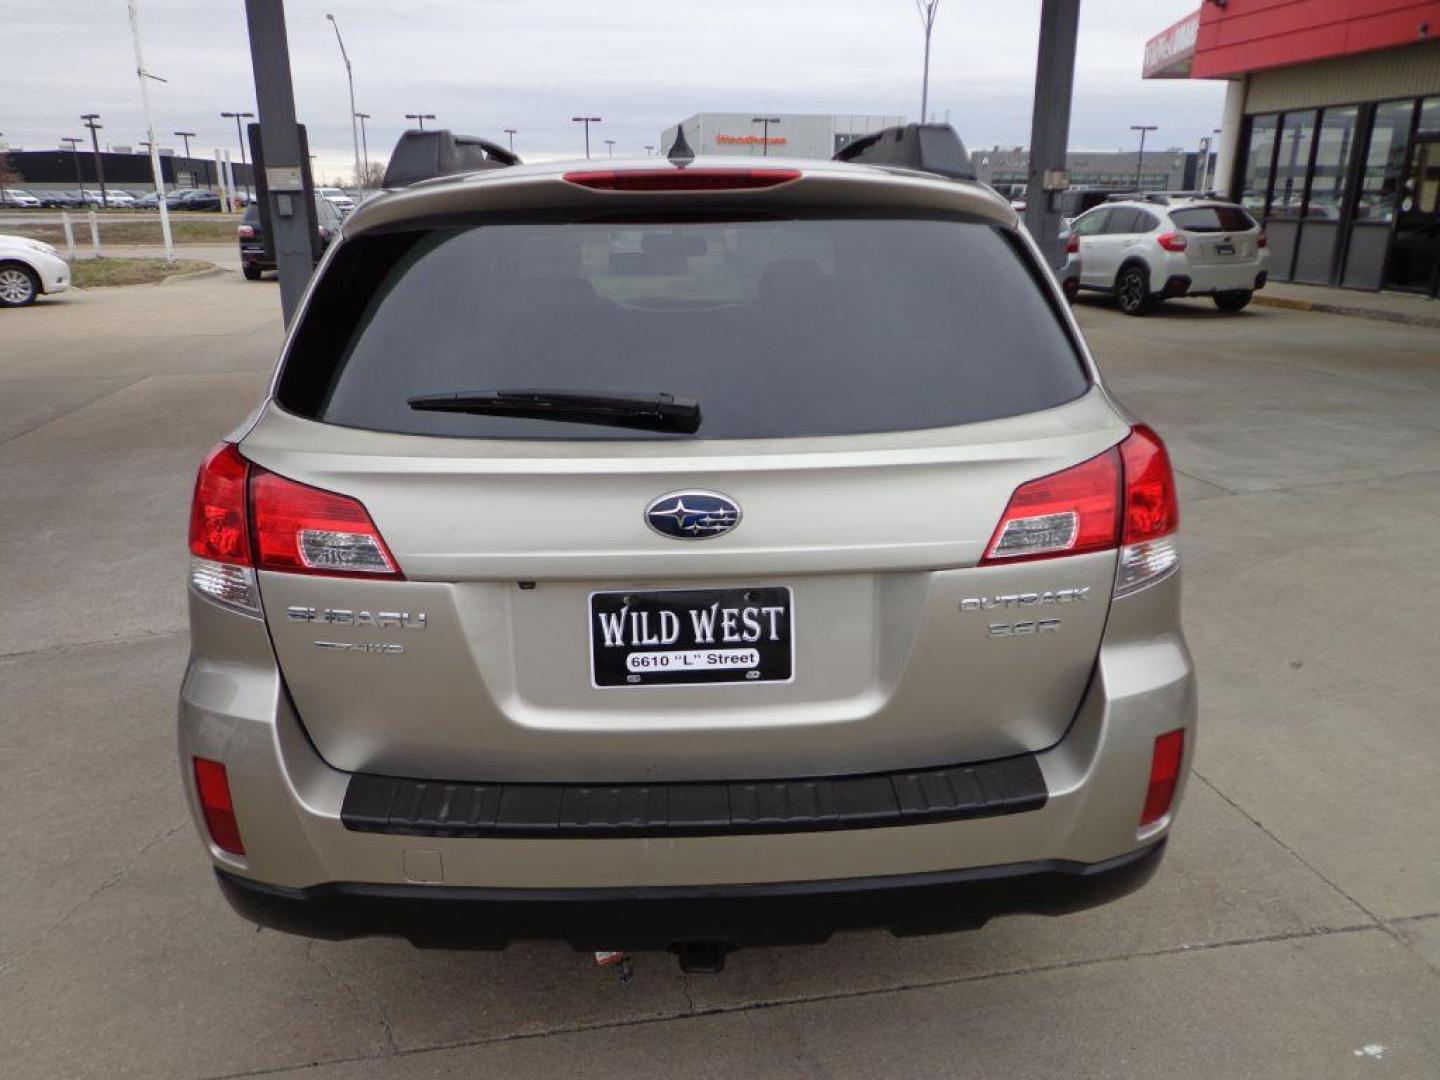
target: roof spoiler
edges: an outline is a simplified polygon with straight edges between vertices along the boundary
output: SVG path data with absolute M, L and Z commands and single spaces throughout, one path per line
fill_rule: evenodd
M 948 124 L 912 124 L 883 129 L 855 140 L 835 153 L 832 160 L 871 165 L 894 166 L 927 172 L 954 179 L 975 181 L 977 177 L 966 148 L 953 127 Z
M 383 188 L 399 188 L 436 177 L 513 166 L 521 163 L 521 159 L 511 151 L 483 138 L 458 135 L 447 129 L 431 130 L 412 129 L 403 132 L 390 158 L 382 183 Z

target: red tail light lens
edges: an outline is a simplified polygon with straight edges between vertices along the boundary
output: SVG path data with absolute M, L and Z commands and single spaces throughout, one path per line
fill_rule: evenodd
M 1146 425 L 1135 425 L 1131 435 L 1119 446 L 1124 468 L 1126 494 L 1122 543 L 1127 545 L 1140 543 L 1173 533 L 1178 527 L 1178 502 L 1173 472 L 1166 448 L 1156 433 Z
M 1066 252 L 1070 254 L 1077 254 L 1080 250 L 1080 237 L 1073 233 L 1067 239 L 1065 247 Z
M 235 814 L 225 766 L 217 761 L 196 757 L 194 761 L 195 781 L 203 816 L 212 841 L 223 850 L 238 856 L 244 856 L 245 852 Z
M 1262 230 L 1257 234 L 1256 241 L 1257 248 L 1262 249 L 1266 249 L 1268 246 L 1268 238 L 1265 232 Z
M 255 230 L 251 225 L 243 224 L 237 228 L 237 233 L 240 238 L 253 238 L 255 235 Z
M 1065 556 L 1114 548 L 1118 544 L 1121 470 L 1119 452 L 1113 447 L 1098 456 L 1066 470 L 1024 484 L 1015 491 L 981 561 L 981 565 Z
M 1170 252 L 1184 252 L 1188 247 L 1188 241 L 1184 235 L 1172 232 L 1162 234 L 1156 238 L 1156 242 L 1164 249 Z
M 250 552 L 246 515 L 246 488 L 249 465 L 233 444 L 222 443 L 213 450 L 200 467 L 193 494 L 189 532 L 189 547 L 193 555 L 216 562 L 239 565 L 250 565 Z
M 401 577 L 395 561 L 362 503 L 352 498 L 305 485 L 255 466 L 250 485 L 257 568 L 264 570 L 340 576 Z
M 735 168 L 731 167 L 683 168 L 670 167 L 654 169 L 600 170 L 567 172 L 563 177 L 567 182 L 596 190 L 637 192 L 742 190 L 770 188 L 800 178 L 800 170 L 780 168 Z
M 1149 781 L 1140 821 L 1142 827 L 1155 823 L 1163 818 L 1170 812 L 1179 778 L 1184 746 L 1184 729 L 1178 729 L 1157 737 L 1154 744 Z

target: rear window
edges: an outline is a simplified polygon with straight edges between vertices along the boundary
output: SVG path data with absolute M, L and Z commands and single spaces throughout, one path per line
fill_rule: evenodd
M 1016 415 L 1057 406 L 1085 392 L 1089 379 L 1049 291 L 1012 234 L 990 224 L 954 220 L 816 218 L 783 220 L 497 224 L 364 236 L 345 244 L 316 290 L 276 392 L 281 405 L 303 416 L 345 426 L 410 434 L 517 439 L 734 439 L 867 433 L 939 427 Z M 414 411 L 410 397 L 517 388 L 627 394 L 667 393 L 698 400 L 702 421 L 693 435 L 526 418 Z
M 259 225 L 261 220 L 260 215 L 260 209 L 258 204 L 253 203 L 246 207 L 242 219 L 242 223 L 250 225 Z
M 1189 232 L 1203 233 L 1244 231 L 1255 227 L 1255 221 L 1241 208 L 1229 206 L 1202 207 L 1172 211 L 1170 217 L 1176 227 Z

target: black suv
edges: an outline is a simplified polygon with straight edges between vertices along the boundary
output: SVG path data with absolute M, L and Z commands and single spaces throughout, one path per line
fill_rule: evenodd
M 266 257 L 263 229 L 258 204 L 251 203 L 246 209 L 237 231 L 241 260 L 242 272 L 247 280 L 259 280 L 264 271 L 277 269 L 275 263 Z M 328 200 L 317 196 L 315 200 L 318 229 L 318 251 L 323 253 L 339 230 L 342 219 L 340 214 Z

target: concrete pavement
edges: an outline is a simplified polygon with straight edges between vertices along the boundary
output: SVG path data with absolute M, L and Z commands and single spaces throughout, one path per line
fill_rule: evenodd
M 1014 918 L 970 934 L 900 941 L 867 933 L 816 947 L 738 952 L 721 976 L 683 977 L 668 956 L 641 956 L 629 987 L 563 946 L 525 945 L 499 955 L 419 952 L 399 942 L 313 943 L 251 928 L 232 915 L 215 890 L 183 806 L 174 763 L 172 706 L 184 660 L 184 531 L 191 479 L 201 454 L 249 411 L 267 378 L 279 334 L 276 286 L 227 276 L 72 294 L 0 318 L 0 821 L 0 1074 L 21 1077 L 217 1077 L 264 1073 L 296 1078 L 547 1075 L 1042 1077 L 1435 1077 L 1440 1071 L 1440 735 L 1433 718 L 1440 680 L 1428 624 L 1440 595 L 1440 565 L 1426 555 L 1440 512 L 1440 331 L 1263 307 L 1229 318 L 1202 301 L 1171 304 L 1142 321 L 1084 301 L 1079 314 L 1119 396 L 1167 437 L 1182 477 L 1187 626 L 1201 671 L 1202 735 L 1186 805 L 1165 866 L 1149 888 L 1113 906 L 1066 919 Z

